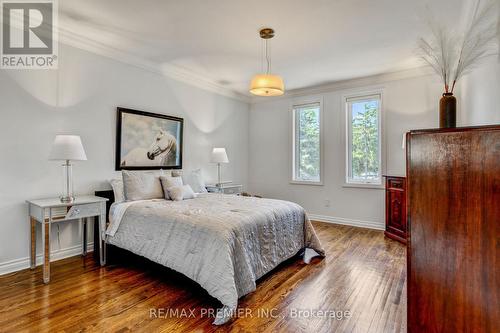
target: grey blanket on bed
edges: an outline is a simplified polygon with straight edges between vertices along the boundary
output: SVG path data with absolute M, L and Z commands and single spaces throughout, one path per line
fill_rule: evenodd
M 302 207 L 294 203 L 285 201 L 216 194 L 203 194 L 194 199 L 179 201 L 158 200 L 144 201 L 128 204 L 119 221 L 113 221 L 113 209 L 122 204 L 114 204 L 110 215 L 116 231 L 113 236 L 109 235 L 107 242 L 137 254 L 182 273 L 198 283 L 210 294 L 230 309 L 236 309 L 238 298 L 256 290 L 256 280 L 302 249 L 307 248 L 313 249 L 321 255 L 325 254 L 320 242 Z

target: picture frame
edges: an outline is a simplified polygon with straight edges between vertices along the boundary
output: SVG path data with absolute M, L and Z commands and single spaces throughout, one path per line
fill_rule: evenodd
M 171 169 L 182 169 L 183 135 L 183 131 L 184 119 L 172 116 L 118 107 L 117 109 L 115 163 L 115 170 L 148 170 Z

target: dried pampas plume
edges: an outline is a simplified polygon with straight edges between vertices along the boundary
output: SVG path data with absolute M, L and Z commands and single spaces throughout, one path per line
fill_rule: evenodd
M 470 23 L 462 34 L 458 32 L 448 29 L 438 22 L 432 15 L 430 10 L 427 10 L 427 14 L 426 21 L 432 33 L 431 39 L 420 38 L 418 42 L 419 55 L 441 78 L 445 88 L 445 92 L 449 92 L 453 93 L 456 83 L 462 76 L 470 71 L 482 59 L 487 56 L 494 54 L 498 51 L 497 26 L 498 23 L 497 10 L 498 5 L 495 0 L 487 0 L 482 7 L 481 0 L 477 0 L 472 14 L 472 19 Z

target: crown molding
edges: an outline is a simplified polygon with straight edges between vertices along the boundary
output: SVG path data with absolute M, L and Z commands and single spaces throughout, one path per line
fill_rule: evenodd
M 250 104 L 266 102 L 270 100 L 268 97 L 248 96 L 223 86 L 212 80 L 179 66 L 167 63 L 159 64 L 112 47 L 83 36 L 73 31 L 59 28 L 59 42 L 77 48 L 96 54 L 160 75 L 165 76 L 174 80 L 220 95 L 241 101 Z M 356 78 L 336 81 L 325 84 L 311 86 L 287 91 L 283 96 L 273 97 L 272 100 L 318 94 L 361 86 L 422 76 L 430 75 L 433 72 L 426 67 L 417 67 L 391 72 Z
M 156 74 L 167 77 L 200 89 L 247 103 L 250 103 L 250 97 L 237 92 L 223 86 L 212 80 L 194 73 L 182 67 L 170 64 L 160 64 L 131 54 L 89 38 L 71 30 L 59 27 L 58 30 L 59 42 L 66 45 L 80 49 L 118 61 L 150 72 Z
M 324 84 L 290 90 L 283 95 L 278 97 L 274 97 L 272 100 L 292 98 L 295 97 L 302 97 L 310 95 L 317 95 L 342 90 L 372 85 L 376 85 L 387 82 L 432 75 L 434 72 L 428 66 L 421 66 L 423 67 L 418 67 L 368 76 L 350 79 L 336 81 Z M 251 104 L 263 103 L 270 100 L 268 97 L 251 97 Z
M 188 70 L 179 66 L 174 65 L 170 64 L 163 64 L 160 70 L 162 74 L 171 78 L 178 81 L 203 89 L 228 97 L 244 102 L 249 104 L 252 101 L 250 97 L 228 88 L 221 85 L 205 77 Z
M 72 30 L 58 26 L 58 42 L 73 47 L 84 50 L 88 52 L 106 57 L 141 69 L 159 75 L 181 82 L 194 87 L 249 104 L 253 104 L 267 102 L 271 100 L 283 99 L 325 93 L 333 91 L 352 88 L 360 86 L 372 85 L 385 82 L 410 78 L 429 75 L 433 73 L 428 67 L 420 67 L 356 78 L 336 81 L 325 84 L 311 86 L 287 91 L 283 96 L 268 98 L 270 97 L 249 96 L 238 92 L 223 86 L 216 82 L 182 67 L 168 63 L 160 64 L 132 54 L 97 41 Z
M 428 75 L 432 72 L 424 67 L 411 68 L 397 71 L 350 79 L 335 81 L 329 83 L 290 90 L 282 96 L 271 98 L 267 97 L 249 96 L 236 91 L 222 85 L 214 81 L 180 66 L 167 63 L 160 64 L 113 47 L 83 35 L 74 30 L 59 26 L 58 29 L 59 42 L 66 45 L 77 48 L 121 62 L 186 84 L 207 91 L 246 103 L 251 104 L 266 102 L 271 100 L 284 99 L 291 97 L 299 97 L 307 95 L 319 94 L 339 90 L 397 80 Z
M 77 48 L 115 60 L 186 84 L 207 91 L 246 103 L 253 104 L 267 102 L 271 100 L 284 99 L 291 97 L 299 97 L 309 95 L 325 93 L 333 91 L 397 80 L 429 75 L 433 72 L 425 67 L 420 67 L 356 78 L 336 81 L 325 84 L 311 86 L 287 91 L 283 96 L 268 98 L 270 97 L 248 96 L 223 86 L 216 82 L 196 73 L 179 66 L 167 63 L 161 64 L 139 57 L 89 38 L 69 29 L 59 27 L 59 42 Z
M 160 64 L 99 42 L 72 29 L 58 25 L 57 29 L 59 33 L 59 42 L 77 48 L 115 60 L 189 85 L 194 87 L 250 104 L 263 103 L 268 101 L 330 92 L 338 90 L 353 88 L 366 85 L 373 85 L 385 82 L 429 75 L 433 72 L 429 68 L 421 67 L 403 69 L 398 71 L 382 73 L 369 76 L 340 80 L 318 85 L 289 90 L 282 96 L 269 98 L 269 97 L 250 96 L 234 90 L 222 85 L 217 82 L 180 66 L 167 63 Z M 461 27 L 465 26 L 470 8 L 465 2 L 462 8 L 462 14 L 458 21 Z M 63 13 L 59 11 L 59 23 L 61 18 L 65 16 Z M 500 45 L 500 19 L 498 25 L 499 32 L 498 37 Z M 499 19 L 500 17 L 500 6 L 499 8 Z M 500 59 L 500 51 L 498 54 Z

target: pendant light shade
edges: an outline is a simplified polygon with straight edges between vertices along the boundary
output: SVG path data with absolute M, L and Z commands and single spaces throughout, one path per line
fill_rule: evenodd
M 274 37 L 274 30 L 270 28 L 265 28 L 260 31 L 260 37 L 264 40 L 265 54 L 265 61 L 267 65 L 265 74 L 258 74 L 253 77 L 250 84 L 250 93 L 259 96 L 278 96 L 283 95 L 285 90 L 284 85 L 283 79 L 277 75 L 271 74 L 271 61 L 270 56 L 268 50 L 268 40 Z
M 251 82 L 250 89 L 250 93 L 260 96 L 279 96 L 284 94 L 284 85 L 283 81 L 281 77 L 277 75 L 267 74 L 259 74 L 254 76 Z

